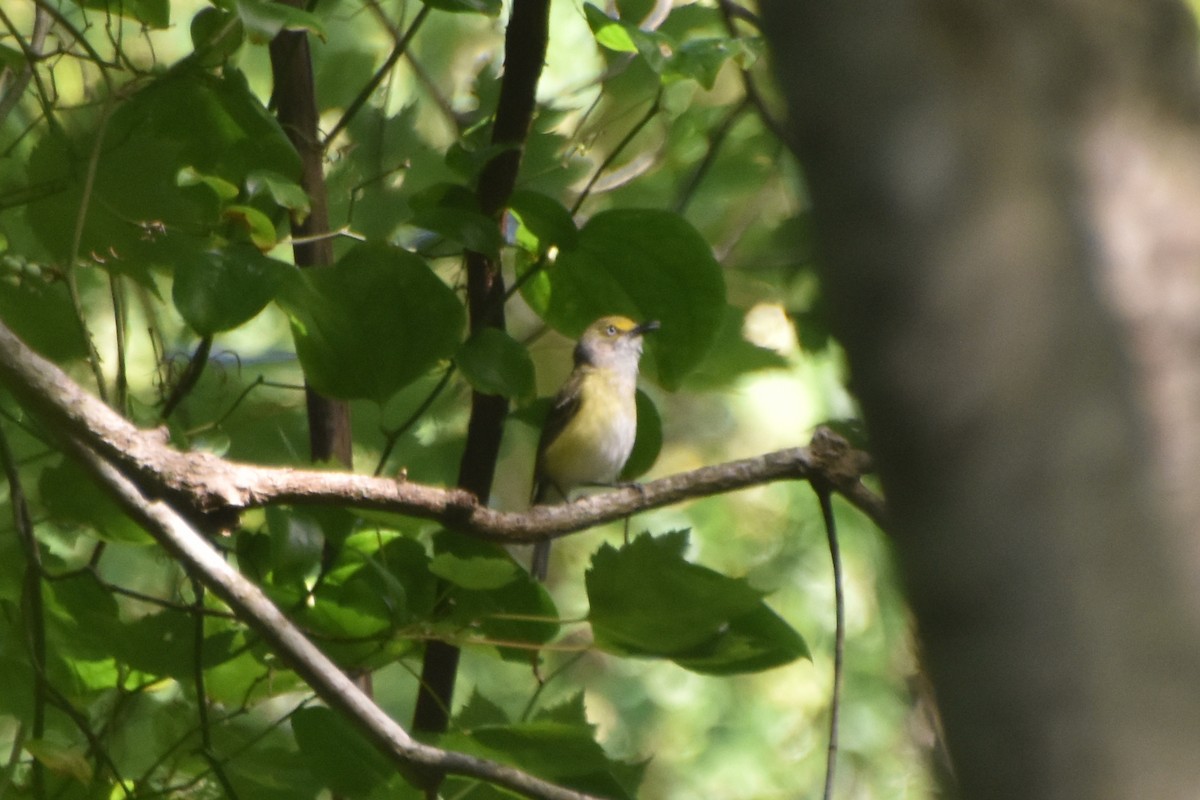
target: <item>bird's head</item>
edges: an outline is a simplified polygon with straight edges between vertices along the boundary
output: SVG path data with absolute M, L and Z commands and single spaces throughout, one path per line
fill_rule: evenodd
M 599 318 L 585 330 L 575 349 L 575 364 L 585 363 L 600 367 L 613 367 L 636 372 L 643 347 L 643 334 L 657 329 L 661 326 L 654 320 L 638 323 L 624 316 L 613 315 Z

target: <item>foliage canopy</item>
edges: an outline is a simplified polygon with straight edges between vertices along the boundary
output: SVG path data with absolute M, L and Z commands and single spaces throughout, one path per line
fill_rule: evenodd
M 500 472 L 492 503 L 519 506 L 543 396 L 565 368 L 569 340 L 603 312 L 663 322 L 648 343 L 632 479 L 659 461 L 673 467 L 799 442 L 786 437 L 826 417 L 850 414 L 808 269 L 806 208 L 774 127 L 758 32 L 721 5 L 681 4 L 659 19 L 647 3 L 555 4 L 548 62 L 517 185 L 499 224 L 479 205 L 483 166 L 505 148 L 488 138 L 500 93 L 504 9 L 499 0 L 316 2 L 305 10 L 263 0 L 42 0 L 5 6 L 0 50 L 0 320 L 139 425 L 165 425 L 175 445 L 257 463 L 304 464 L 304 382 L 351 405 L 358 468 L 449 486 L 462 448 L 469 390 L 513 401 L 503 457 L 521 466 Z M 815 505 L 802 485 L 637 520 L 657 535 L 575 537 L 550 589 L 532 581 L 512 552 L 410 519 L 331 508 L 276 507 L 249 514 L 213 543 L 346 670 L 374 670 L 378 703 L 400 720 L 411 714 L 420 654 L 431 639 L 465 647 L 460 703 L 440 746 L 513 764 L 561 784 L 608 797 L 764 797 L 808 791 L 819 782 L 832 615 Z M 302 681 L 58 451 L 54 435 L 3 393 L 0 423 L 9 475 L 0 541 L 0 749 L 12 753 L 0 782 L 33 797 L 218 796 L 265 798 L 420 796 L 344 719 L 316 703 Z M 853 518 L 845 525 L 853 591 L 862 597 L 850 639 L 863 653 L 848 682 L 859 706 L 843 745 L 859 782 L 878 797 L 896 780 L 924 781 L 905 730 L 906 629 L 877 533 Z M 314 212 L 297 151 L 276 117 L 267 44 L 284 30 L 309 34 L 320 120 L 335 264 L 297 270 L 289 231 Z M 469 331 L 463 256 L 470 250 L 503 264 L 509 327 Z M 473 784 L 470 797 L 503 796 L 499 789 Z M 468 789 L 453 778 L 446 797 Z

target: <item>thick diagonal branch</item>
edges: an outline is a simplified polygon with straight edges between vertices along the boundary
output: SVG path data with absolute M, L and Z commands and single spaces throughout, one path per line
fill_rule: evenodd
M 37 355 L 0 322 L 0 379 L 26 408 L 40 417 L 58 434 L 79 442 L 119 469 L 147 495 L 167 499 L 177 507 L 220 524 L 232 524 L 245 509 L 274 504 L 337 504 L 358 508 L 384 510 L 442 522 L 474 536 L 509 543 L 525 543 L 578 531 L 637 512 L 778 480 L 822 478 L 881 527 L 886 524 L 883 501 L 858 481 L 869 466 L 865 455 L 830 432 L 820 430 L 809 447 L 799 447 L 690 471 L 644 484 L 595 495 L 567 505 L 538 507 L 526 513 L 504 512 L 486 508 L 470 492 L 350 473 L 267 467 L 227 461 L 207 453 L 182 453 L 169 445 L 164 432 L 140 430 L 77 385 L 55 365 Z
M 75 439 L 67 447 L 92 475 L 164 548 L 195 572 L 203 583 L 219 596 L 279 654 L 285 658 L 289 666 L 309 684 L 326 703 L 354 720 L 361 731 L 397 765 L 419 765 L 443 772 L 474 777 L 531 797 L 585 800 L 590 796 L 551 784 L 512 767 L 423 744 L 415 740 L 373 702 L 367 695 L 287 619 L 281 611 L 256 587 L 233 569 L 202 535 L 166 503 L 152 499 L 111 464 Z

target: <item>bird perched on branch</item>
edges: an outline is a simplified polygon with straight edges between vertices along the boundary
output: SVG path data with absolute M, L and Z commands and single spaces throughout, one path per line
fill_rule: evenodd
M 657 320 L 639 323 L 622 316 L 605 316 L 592 323 L 583 334 L 574 350 L 574 370 L 554 400 L 540 437 L 534 471 L 533 504 L 566 503 L 572 490 L 583 486 L 611 484 L 618 478 L 633 449 L 637 425 L 636 402 L 636 383 L 640 358 L 643 350 L 643 334 L 659 327 Z M 535 543 L 530 572 L 540 581 L 546 578 L 550 545 L 548 540 Z

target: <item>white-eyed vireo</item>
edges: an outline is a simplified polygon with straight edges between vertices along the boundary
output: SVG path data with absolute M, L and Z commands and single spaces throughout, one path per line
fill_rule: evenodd
M 658 322 L 650 321 L 639 324 L 623 316 L 605 316 L 590 324 L 574 349 L 574 370 L 554 400 L 539 441 L 534 473 L 533 502 L 539 504 L 567 502 L 571 490 L 588 485 L 612 484 L 619 476 L 633 449 L 637 424 L 635 396 L 639 362 L 643 348 L 642 334 L 660 327 Z M 535 543 L 530 573 L 544 581 L 547 571 L 550 541 Z

